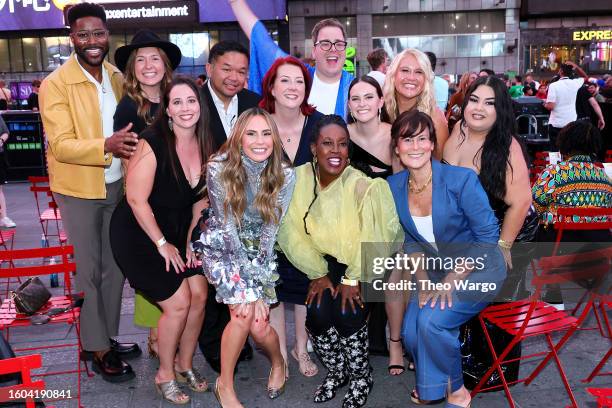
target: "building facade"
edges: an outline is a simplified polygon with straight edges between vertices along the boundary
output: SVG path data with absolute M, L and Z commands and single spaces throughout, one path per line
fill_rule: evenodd
M 592 0 L 581 3 L 579 10 L 575 1 L 563 0 L 555 0 L 555 8 L 543 7 L 542 2 L 530 0 L 523 0 L 520 13 L 521 19 L 520 28 L 521 42 L 521 71 L 532 70 L 537 76 L 546 77 L 554 75 L 563 61 L 571 60 L 578 64 L 589 74 L 594 76 L 612 72 L 612 3 L 608 0 Z
M 479 71 L 483 68 L 489 68 L 499 73 L 519 71 L 519 0 L 338 0 L 334 1 L 316 0 L 288 0 L 288 9 L 291 51 L 294 55 L 309 57 L 312 49 L 311 30 L 316 22 L 327 17 L 336 17 L 345 24 L 350 45 L 356 48 L 355 61 L 358 75 L 370 71 L 366 58 L 367 54 L 374 48 L 383 47 L 392 56 L 406 48 L 413 47 L 436 53 L 438 60 L 436 74 L 459 75 L 467 71 Z
M 194 76 L 204 73 L 210 48 L 219 41 L 229 39 L 238 41 L 248 46 L 248 41 L 235 20 L 231 9 L 225 0 L 198 0 L 112 1 L 96 1 L 104 6 L 107 12 L 107 24 L 110 31 L 108 60 L 113 64 L 115 49 L 129 42 L 134 34 L 141 28 L 150 28 L 162 37 L 178 45 L 182 52 L 183 58 L 177 72 Z M 29 95 L 29 82 L 34 79 L 42 79 L 68 59 L 73 51 L 65 24 L 63 12 L 57 4 L 67 4 L 72 1 L 60 1 L 34 0 L 30 1 L 0 0 L 0 78 L 15 87 L 19 86 L 17 93 L 20 97 Z M 284 48 L 288 48 L 288 25 L 286 21 L 286 0 L 248 0 L 255 11 L 262 16 L 271 34 Z

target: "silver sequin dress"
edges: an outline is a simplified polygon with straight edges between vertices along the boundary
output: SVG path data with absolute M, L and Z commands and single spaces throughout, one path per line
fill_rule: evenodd
M 279 277 L 275 260 L 274 246 L 278 229 L 280 224 L 265 224 L 253 203 L 261 184 L 260 176 L 268 162 L 255 162 L 243 154 L 242 162 L 247 174 L 247 184 L 246 189 L 247 205 L 239 225 L 232 216 L 226 217 L 224 210 L 225 191 L 220 175 L 225 165 L 226 155 L 219 155 L 213 158 L 207 166 L 207 174 L 206 178 L 211 211 L 204 230 L 199 240 L 194 243 L 194 250 L 201 254 L 203 271 L 208 280 L 216 289 L 216 300 L 221 303 L 229 304 L 250 303 L 262 298 L 269 305 L 277 302 L 275 287 Z M 285 180 L 277 200 L 284 216 L 290 201 L 295 182 L 295 173 L 292 167 L 284 166 Z

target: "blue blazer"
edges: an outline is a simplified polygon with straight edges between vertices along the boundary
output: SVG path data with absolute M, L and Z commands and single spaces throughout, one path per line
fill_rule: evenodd
M 454 256 L 467 256 L 484 251 L 495 258 L 494 266 L 491 271 L 498 278 L 503 279 L 505 275 L 505 266 L 501 275 L 497 270 L 503 266 L 498 264 L 500 253 L 497 247 L 499 236 L 498 222 L 489 204 L 488 198 L 474 170 L 461 167 L 443 164 L 434 159 L 432 163 L 432 223 L 437 249 L 430 244 L 419 234 L 411 216 L 408 203 L 408 183 L 409 171 L 405 170 L 392 176 L 387 179 L 394 198 L 398 215 L 405 234 L 405 242 L 407 246 L 418 245 L 420 250 L 433 255 Z

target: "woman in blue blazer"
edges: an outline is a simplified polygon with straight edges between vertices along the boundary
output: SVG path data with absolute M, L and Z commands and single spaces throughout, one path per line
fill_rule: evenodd
M 412 353 L 416 366 L 416 389 L 410 397 L 417 405 L 447 397 L 447 407 L 469 407 L 471 402 L 469 391 L 463 385 L 461 357 L 458 337 L 460 326 L 478 313 L 493 299 L 506 275 L 503 257 L 498 248 L 499 227 L 486 195 L 475 172 L 469 169 L 442 164 L 431 157 L 436 145 L 436 137 L 432 120 L 428 115 L 414 110 L 401 114 L 392 126 L 392 141 L 394 148 L 406 170 L 387 178 L 405 234 L 404 254 L 412 260 L 412 283 L 409 287 L 412 295 L 404 318 L 402 333 L 405 347 Z

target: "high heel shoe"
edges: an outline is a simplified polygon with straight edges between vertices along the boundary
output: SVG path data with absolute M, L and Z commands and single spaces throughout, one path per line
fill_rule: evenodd
M 390 375 L 395 376 L 397 376 L 403 374 L 405 370 L 405 366 L 402 364 L 390 364 L 388 367 L 388 371 Z M 402 341 L 401 337 L 400 339 L 394 339 L 390 337 L 389 341 L 393 343 L 400 343 L 400 345 Z M 397 373 L 392 373 L 392 370 L 401 370 Z M 389 347 L 389 354 L 391 354 L 391 347 Z M 402 363 L 403 361 L 403 355 L 402 357 Z
M 157 350 L 154 348 L 157 348 L 157 339 L 153 339 L 150 335 L 147 341 L 147 346 L 149 358 L 157 358 L 158 360 L 159 356 Z
M 204 392 L 208 391 L 208 383 L 204 377 L 194 368 L 180 372 L 175 370 L 176 379 L 180 383 L 186 383 L 191 390 L 195 392 Z
M 161 395 L 163 399 L 174 404 L 180 405 L 184 405 L 190 403 L 190 397 L 183 392 L 180 388 L 176 380 L 172 380 L 165 382 L 159 383 L 155 382 L 155 387 L 159 395 Z
M 271 399 L 275 399 L 282 395 L 284 392 L 287 379 L 287 366 L 286 362 L 283 362 L 282 368 L 283 367 L 284 380 L 282 385 L 278 388 L 273 388 L 269 386 L 267 387 L 268 397 Z M 269 379 L 268 383 L 269 383 L 272 375 L 273 369 L 272 367 L 270 370 Z
M 218 384 L 219 378 L 217 378 L 214 385 L 213 392 L 218 403 L 221 408 L 224 408 L 223 403 L 222 403 Z M 241 408 L 244 408 L 242 407 L 244 406 L 240 405 Z

